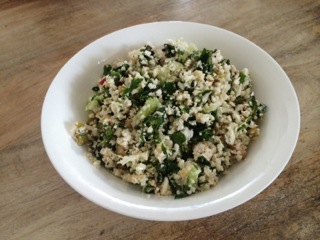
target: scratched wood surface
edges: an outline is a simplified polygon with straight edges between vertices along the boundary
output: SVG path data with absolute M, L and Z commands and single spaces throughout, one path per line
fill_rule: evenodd
M 320 56 L 320 2 L 316 0 L 256 0 L 232 1 L 206 0 L 134 1 L 130 0 L 108 1 L 99 0 L 83 1 L 60 0 L 54 1 L 0 0 L 0 239 L 260 239 L 320 239 Z M 280 176 L 263 192 L 248 202 L 232 210 L 210 217 L 191 221 L 175 222 L 159 222 L 134 219 L 101 208 L 82 197 L 67 185 L 54 169 L 47 156 L 41 139 L 40 122 L 41 107 L 47 90 L 52 80 L 62 66 L 79 50 L 96 39 L 111 32 L 125 27 L 142 23 L 169 20 L 178 20 L 199 22 L 218 26 L 239 34 L 252 41 L 264 49 L 279 62 L 290 78 L 299 98 L 301 111 L 301 129 L 297 146 L 289 163 Z

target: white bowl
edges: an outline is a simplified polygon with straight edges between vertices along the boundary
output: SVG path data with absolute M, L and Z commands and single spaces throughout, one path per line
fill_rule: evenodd
M 128 216 L 144 219 L 165 221 L 188 220 L 210 216 L 233 208 L 251 199 L 267 187 L 282 171 L 291 157 L 297 141 L 300 127 L 300 115 L 298 101 L 293 87 L 288 77 L 276 61 L 263 50 L 251 42 L 238 35 L 220 28 L 202 24 L 186 22 L 156 22 L 131 27 L 109 34 L 99 39 L 82 49 L 64 65 L 53 81 L 46 95 L 42 110 L 41 123 L 42 136 L 46 151 L 54 167 L 67 183 L 84 197 L 105 208 Z M 246 67 L 250 70 L 255 92 L 258 99 L 267 104 L 268 109 L 261 126 L 261 136 L 250 145 L 249 152 L 246 160 L 233 166 L 229 174 L 223 178 L 217 186 L 208 191 L 199 193 L 186 198 L 178 199 L 145 194 L 138 188 L 123 182 L 102 168 L 96 169 L 85 156 L 85 150 L 77 145 L 71 137 L 70 131 L 76 120 L 86 120 L 87 115 L 84 109 L 85 104 L 88 98 L 92 93 L 91 89 L 102 72 L 103 64 L 119 57 L 125 58 L 127 53 L 131 50 L 139 47 L 149 41 L 156 45 L 164 44 L 168 39 L 177 39 L 182 37 L 188 42 L 195 43 L 198 48 L 220 49 L 223 55 L 240 69 Z

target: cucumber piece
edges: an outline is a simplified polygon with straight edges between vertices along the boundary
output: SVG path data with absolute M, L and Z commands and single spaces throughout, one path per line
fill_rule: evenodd
M 193 163 L 193 165 L 190 170 L 188 174 L 187 182 L 188 186 L 195 187 L 197 187 L 199 175 L 201 172 L 201 168 L 195 163 Z
M 155 112 L 160 104 L 160 102 L 158 98 L 154 97 L 155 98 L 151 98 L 147 99 L 144 105 L 137 113 L 134 117 L 133 121 L 133 125 L 135 126 L 139 124 L 141 122 L 148 116 Z

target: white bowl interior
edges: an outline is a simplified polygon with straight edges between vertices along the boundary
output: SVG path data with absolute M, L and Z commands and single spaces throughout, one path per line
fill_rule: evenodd
M 105 36 L 92 43 L 80 51 L 62 68 L 53 81 L 47 93 L 43 106 L 41 124 L 43 140 L 48 155 L 55 168 L 68 184 L 85 197 L 103 207 L 119 213 L 138 218 L 154 220 L 183 220 L 204 217 L 231 209 L 252 198 L 268 186 L 281 172 L 289 160 L 296 144 L 300 127 L 299 108 L 297 97 L 288 77 L 276 61 L 260 48 L 246 39 L 228 31 L 208 25 L 185 22 L 158 22 L 134 26 L 118 31 Z M 183 199 L 176 199 L 145 194 L 138 188 L 123 182 L 102 168 L 96 169 L 86 157 L 84 149 L 78 146 L 71 138 L 70 131 L 76 121 L 81 120 L 86 120 L 87 115 L 84 109 L 88 97 L 92 95 L 91 89 L 96 83 L 102 72 L 103 64 L 110 62 L 117 58 L 126 58 L 126 54 L 131 50 L 141 46 L 149 41 L 156 45 L 161 45 L 169 39 L 177 39 L 182 37 L 188 42 L 195 43 L 199 49 L 204 47 L 213 49 L 217 48 L 221 50 L 223 55 L 240 69 L 246 67 L 250 70 L 255 92 L 258 99 L 267 104 L 268 110 L 261 125 L 261 136 L 250 145 L 248 156 L 245 161 L 233 166 L 229 174 L 223 178 L 215 188 Z

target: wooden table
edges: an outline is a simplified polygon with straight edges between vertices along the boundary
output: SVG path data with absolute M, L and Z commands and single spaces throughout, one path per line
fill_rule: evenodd
M 320 239 L 320 53 L 320 2 L 316 0 L 272 0 L 268 1 L 256 0 L 234 1 L 202 0 L 150 1 L 146 0 L 134 1 L 130 0 L 110 1 L 94 0 L 86 1 L 13 0 L 9 1 L 1 0 L 0 5 L 0 189 L 0 239 L 198 239 Z M 200 22 L 217 26 L 239 34 L 259 45 L 278 61 L 290 78 L 299 98 L 301 110 L 301 129 L 297 146 L 289 163 L 281 175 L 265 190 L 253 199 L 234 209 L 214 216 L 191 221 L 177 222 L 160 222 L 139 220 L 117 214 L 99 207 L 82 197 L 67 185 L 54 169 L 47 156 L 41 139 L 40 122 L 41 108 L 47 89 L 60 68 L 79 50 L 96 39 L 113 31 L 129 26 L 147 22 L 177 20 Z

